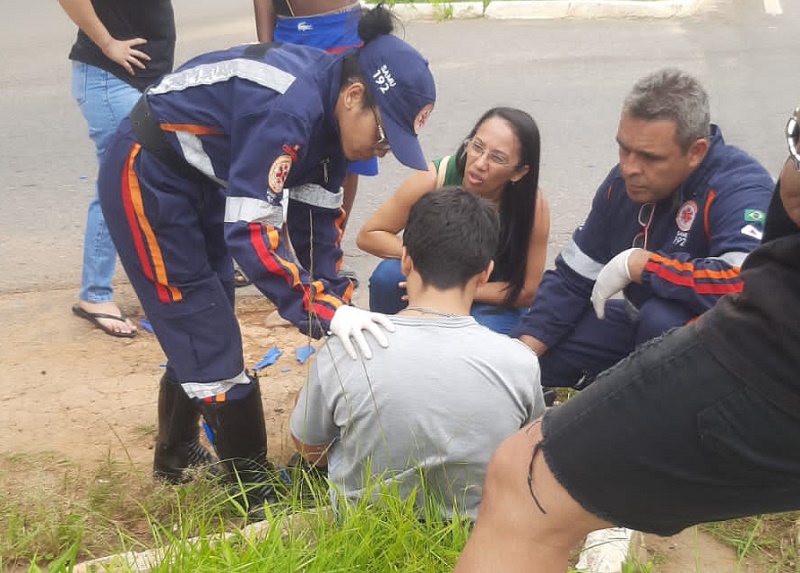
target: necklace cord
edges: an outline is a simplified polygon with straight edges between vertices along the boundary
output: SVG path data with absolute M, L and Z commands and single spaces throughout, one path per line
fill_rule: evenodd
M 409 306 L 402 310 L 407 310 L 419 312 L 424 314 L 428 314 L 440 316 L 448 318 L 454 318 L 460 316 L 452 313 L 448 313 L 426 308 L 422 307 L 414 306 Z

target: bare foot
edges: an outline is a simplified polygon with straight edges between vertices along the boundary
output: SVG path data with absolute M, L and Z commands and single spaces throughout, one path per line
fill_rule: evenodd
M 123 320 L 118 320 L 111 318 L 106 318 L 99 316 L 95 316 L 94 321 L 106 331 L 123 335 L 132 335 L 137 332 L 137 328 L 127 317 Z M 86 301 L 80 300 L 77 304 L 81 309 L 93 315 L 104 314 L 118 317 L 122 317 L 122 313 L 116 302 L 91 303 Z

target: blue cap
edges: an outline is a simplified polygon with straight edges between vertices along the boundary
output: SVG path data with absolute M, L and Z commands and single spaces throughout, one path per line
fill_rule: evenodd
M 383 35 L 372 40 L 359 50 L 358 59 L 366 81 L 380 109 L 382 121 L 392 152 L 400 162 L 409 167 L 423 171 L 427 170 L 427 162 L 420 145 L 417 135 L 432 111 L 436 96 L 435 83 L 427 61 L 419 52 L 402 40 L 392 35 Z

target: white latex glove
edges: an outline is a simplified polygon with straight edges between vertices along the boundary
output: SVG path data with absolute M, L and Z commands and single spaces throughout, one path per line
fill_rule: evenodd
M 597 278 L 591 294 L 591 300 L 596 314 L 599 319 L 603 319 L 605 314 L 605 305 L 607 300 L 625 288 L 632 280 L 628 264 L 629 259 L 633 251 L 638 250 L 635 248 L 630 248 L 620 253 L 611 259 L 602 269 Z
M 347 353 L 355 360 L 359 357 L 350 338 L 355 340 L 363 356 L 368 359 L 372 358 L 372 353 L 368 343 L 362 331 L 368 330 L 382 347 L 388 347 L 388 340 L 379 325 L 391 332 L 395 332 L 395 327 L 386 315 L 367 311 L 348 305 L 342 305 L 335 312 L 330 324 L 330 333 L 339 337 Z

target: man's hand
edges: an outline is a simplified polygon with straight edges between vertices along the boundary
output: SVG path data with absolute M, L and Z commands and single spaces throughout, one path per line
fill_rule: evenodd
M 105 45 L 100 46 L 104 54 L 108 58 L 121 66 L 131 75 L 135 75 L 134 66 L 140 69 L 146 69 L 145 63 L 151 60 L 150 56 L 134 47 L 147 43 L 147 40 L 140 38 L 136 38 L 128 40 L 118 40 L 111 38 Z
M 356 361 L 358 356 L 350 338 L 355 340 L 363 356 L 369 360 L 372 356 L 371 350 L 362 331 L 367 329 L 382 347 L 388 347 L 388 340 L 379 325 L 391 332 L 395 332 L 395 327 L 386 315 L 367 311 L 348 305 L 342 305 L 335 312 L 330 324 L 330 332 L 340 338 L 346 351 Z
M 606 301 L 619 292 L 632 282 L 640 282 L 643 268 L 649 256 L 649 252 L 642 249 L 632 248 L 620 253 L 611 259 L 600 272 L 592 290 L 591 299 L 595 312 L 599 319 L 604 319 Z

